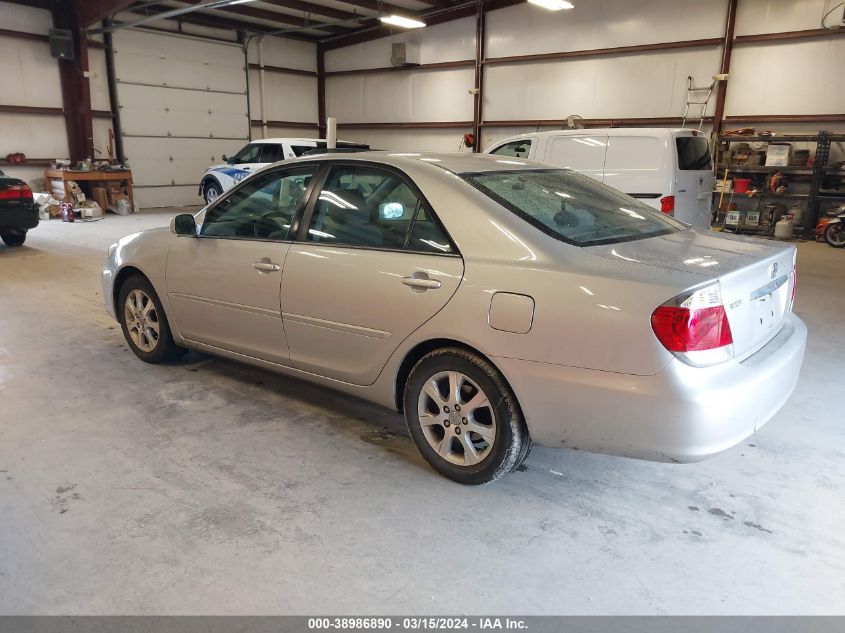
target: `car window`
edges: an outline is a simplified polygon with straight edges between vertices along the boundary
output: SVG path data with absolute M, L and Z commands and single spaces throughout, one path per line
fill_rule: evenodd
M 408 244 L 408 250 L 437 253 L 452 253 L 453 249 L 448 239 L 439 225 L 423 204 L 418 209 L 417 215 L 413 224 Z
M 201 231 L 202 235 L 216 237 L 229 237 L 286 240 L 292 219 L 303 202 L 308 184 L 316 169 L 312 167 L 304 167 L 291 170 L 275 171 L 258 175 L 222 199 L 206 212 Z
M 296 157 L 302 156 L 305 153 L 309 151 L 314 149 L 314 146 L 302 145 L 291 145 L 291 149 Z
M 261 149 L 261 153 L 259 162 L 264 163 L 274 163 L 284 159 L 283 145 L 272 143 L 263 143 Z
M 676 142 L 678 157 L 678 166 L 680 170 L 712 170 L 710 147 L 707 139 L 702 136 L 691 136 L 687 137 L 677 137 Z
M 308 241 L 391 249 L 408 249 L 416 251 L 445 253 L 452 252 L 450 242 L 410 185 L 403 177 L 393 172 L 367 166 L 333 166 L 319 195 L 308 232 Z
M 259 159 L 261 152 L 261 144 L 257 143 L 252 143 L 245 146 L 232 157 L 227 160 L 231 164 L 239 164 L 260 162 Z
M 493 150 L 491 154 L 515 157 L 520 158 L 527 158 L 529 154 L 531 145 L 531 140 L 524 140 L 507 143 Z
M 333 166 L 330 171 L 316 203 L 308 235 L 308 241 L 323 242 L 380 248 L 403 248 L 408 229 L 417 205 L 417 196 L 398 174 L 376 168 L 360 166 Z
M 548 234 L 563 241 L 580 246 L 614 243 L 661 235 L 685 229 L 685 225 L 664 214 L 658 212 L 640 202 L 588 177 L 569 170 L 539 169 L 487 172 L 461 175 L 465 180 L 518 216 Z

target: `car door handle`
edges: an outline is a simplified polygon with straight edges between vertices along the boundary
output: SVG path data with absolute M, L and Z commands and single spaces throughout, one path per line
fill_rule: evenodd
M 255 262 L 252 265 L 253 268 L 261 272 L 272 272 L 280 270 L 280 266 L 271 262 L 267 261 L 261 261 Z
M 415 289 L 435 289 L 440 288 L 442 284 L 439 280 L 419 277 L 403 277 L 401 282 L 405 285 Z

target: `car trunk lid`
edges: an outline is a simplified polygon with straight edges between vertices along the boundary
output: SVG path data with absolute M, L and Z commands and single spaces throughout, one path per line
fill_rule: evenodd
M 723 305 L 726 309 L 733 338 L 735 358 L 743 359 L 758 350 L 776 335 L 784 325 L 792 306 L 792 292 L 795 282 L 793 273 L 796 248 L 791 245 L 748 239 L 712 235 L 691 229 L 666 235 L 635 241 L 589 247 L 585 250 L 595 255 L 695 274 L 689 279 L 703 284 L 711 280 L 719 280 Z

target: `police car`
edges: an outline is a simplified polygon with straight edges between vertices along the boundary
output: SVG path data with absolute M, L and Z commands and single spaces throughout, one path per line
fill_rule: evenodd
M 223 156 L 224 163 L 210 166 L 201 180 L 199 193 L 207 203 L 213 202 L 224 192 L 248 176 L 276 162 L 326 148 L 328 143 L 324 139 L 280 138 L 271 138 L 252 141 L 231 157 Z M 369 146 L 350 142 L 338 141 L 337 148 L 343 150 L 367 150 Z

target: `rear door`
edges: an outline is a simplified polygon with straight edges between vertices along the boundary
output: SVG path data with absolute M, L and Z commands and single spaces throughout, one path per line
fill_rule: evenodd
M 684 222 L 703 228 L 709 228 L 711 223 L 712 194 L 715 184 L 709 142 L 705 136 L 691 133 L 675 135 L 676 168 L 675 217 Z
M 673 166 L 670 162 L 671 153 L 667 152 L 663 142 L 655 136 L 612 136 L 608 138 L 604 172 L 604 183 L 638 199 L 656 209 L 660 209 L 660 198 L 671 194 Z
M 544 158 L 535 155 L 534 159 L 558 167 L 571 169 L 591 177 L 600 182 L 604 182 L 605 163 L 608 139 L 607 135 L 562 135 L 550 137 L 547 144 Z
M 354 384 L 372 384 L 398 345 L 444 306 L 456 290 L 463 276 L 463 262 L 434 214 L 415 186 L 402 174 L 387 167 L 347 162 L 332 164 L 317 195 L 312 196 L 297 242 L 292 245 L 286 262 L 282 282 L 282 310 L 292 366 L 305 371 Z

